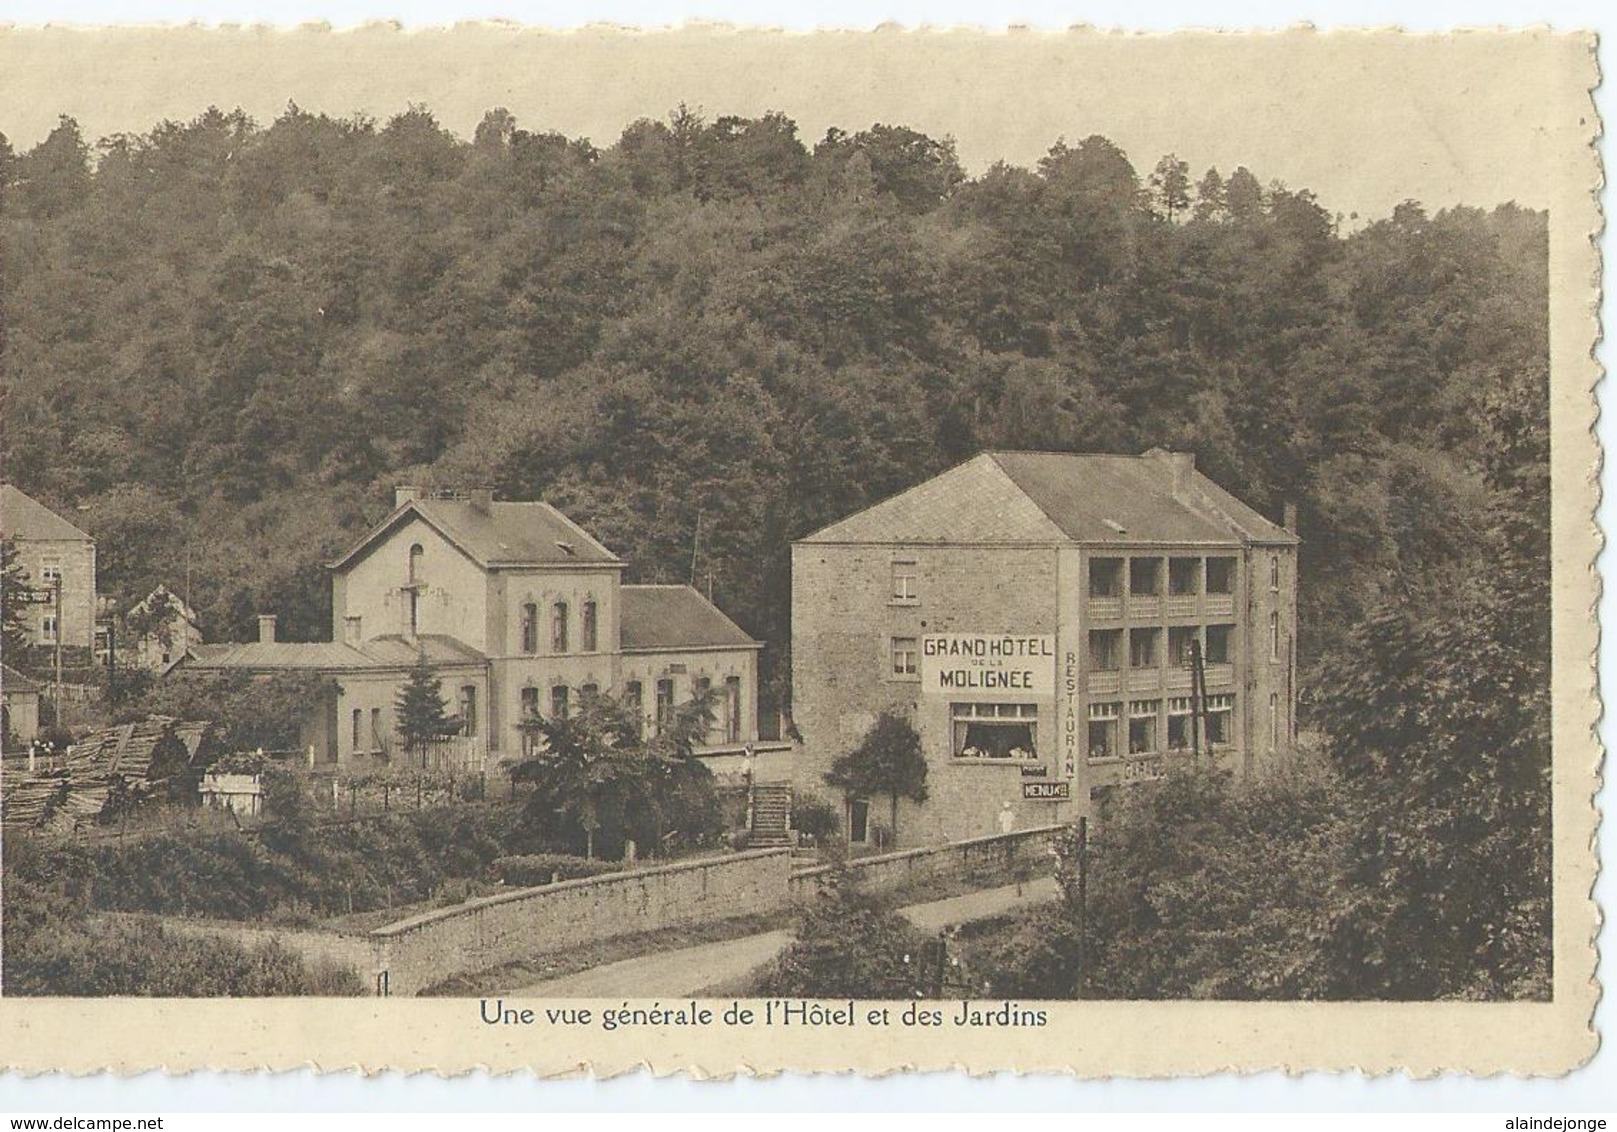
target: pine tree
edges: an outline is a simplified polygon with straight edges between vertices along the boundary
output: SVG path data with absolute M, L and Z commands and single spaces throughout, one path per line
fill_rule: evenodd
M 22 663 L 31 642 L 23 612 L 25 599 L 32 591 L 29 576 L 18 561 L 14 543 L 10 539 L 0 540 L 0 628 L 3 632 L 3 639 L 0 643 L 0 655 L 9 663 L 15 665 Z
M 395 700 L 397 730 L 407 752 L 415 752 L 430 742 L 443 736 L 450 730 L 450 721 L 445 710 L 441 680 L 434 672 L 423 651 Z

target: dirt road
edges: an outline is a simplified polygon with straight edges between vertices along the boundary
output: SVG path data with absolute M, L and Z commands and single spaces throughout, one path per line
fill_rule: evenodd
M 512 997 L 561 998 L 632 998 L 695 996 L 709 987 L 735 982 L 773 958 L 791 942 L 791 932 L 781 930 L 642 956 L 515 989 L 508 994 Z M 1006 912 L 1016 907 L 1054 900 L 1059 893 L 1053 878 L 1043 878 L 1020 886 L 1012 885 L 900 908 L 899 912 L 922 930 L 930 931 Z

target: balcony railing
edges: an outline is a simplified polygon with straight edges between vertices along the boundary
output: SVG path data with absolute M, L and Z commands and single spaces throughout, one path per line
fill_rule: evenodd
M 1167 618 L 1188 618 L 1196 616 L 1198 605 L 1198 595 L 1171 595 L 1165 599 L 1164 611 Z
M 1088 616 L 1092 619 L 1105 620 L 1114 620 L 1122 617 L 1123 607 L 1122 597 L 1089 597 L 1086 608 Z
M 1234 599 L 1232 594 L 1206 594 L 1203 599 L 1204 614 L 1209 617 L 1232 616 L 1234 609 Z
M 1121 689 L 1121 673 L 1114 670 L 1107 671 L 1093 671 L 1089 673 L 1087 685 L 1090 695 L 1107 695 L 1119 693 Z

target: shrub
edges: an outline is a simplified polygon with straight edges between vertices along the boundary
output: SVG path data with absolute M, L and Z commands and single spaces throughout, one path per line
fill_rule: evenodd
M 794 799 L 791 818 L 792 828 L 806 835 L 818 845 L 840 834 L 842 826 L 841 817 L 836 808 L 820 797 L 809 795 Z
M 842 876 L 800 912 L 793 941 L 761 981 L 756 993 L 765 997 L 872 998 L 919 998 L 928 992 L 928 975 L 923 958 L 933 942 L 901 916 L 856 889 Z
M 624 866 L 621 862 L 607 862 L 563 854 L 536 854 L 530 855 L 499 857 L 490 866 L 504 884 L 516 887 L 529 887 L 545 885 L 559 881 L 584 878 L 623 870 Z

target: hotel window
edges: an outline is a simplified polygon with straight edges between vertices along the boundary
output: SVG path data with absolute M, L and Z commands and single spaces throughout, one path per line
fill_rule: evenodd
M 534 686 L 525 686 L 520 691 L 520 714 L 524 720 L 538 717 L 540 712 L 539 695 L 539 689 Z
M 1187 750 L 1192 748 L 1194 719 L 1192 712 L 1192 700 L 1188 697 L 1175 697 L 1168 700 L 1167 733 L 1167 746 L 1169 750 Z
M 1130 655 L 1130 667 L 1136 669 L 1154 668 L 1158 666 L 1158 644 L 1161 630 L 1156 628 L 1134 628 L 1129 631 Z
M 712 688 L 711 679 L 705 676 L 693 679 L 692 694 L 693 704 L 705 704 L 711 710 L 713 706 L 710 698 Z M 705 743 L 711 735 L 710 714 L 705 721 L 699 739 Z
M 1121 666 L 1122 638 L 1123 630 L 1119 629 L 1089 630 L 1089 657 L 1091 669 L 1097 671 L 1117 671 Z
M 474 738 L 478 733 L 477 704 L 477 689 L 475 685 L 463 685 L 460 689 L 458 702 L 461 725 L 461 735 Z
M 739 742 L 741 738 L 742 720 L 741 679 L 737 676 L 728 676 L 725 681 L 726 725 L 726 741 L 730 743 Z
M 382 713 L 380 708 L 372 708 L 370 714 L 370 722 L 371 732 L 369 745 L 372 750 L 380 750 L 383 746 Z
M 1206 626 L 1206 636 L 1205 661 L 1209 664 L 1224 664 L 1231 663 L 1233 637 L 1235 626 L 1230 624 L 1216 624 Z
M 1279 742 L 1279 704 L 1278 695 L 1271 693 L 1269 700 L 1270 724 L 1270 738 L 1269 745 L 1271 751 L 1277 750 Z
M 891 639 L 891 666 L 893 675 L 901 677 L 915 676 L 918 672 L 918 639 L 910 637 L 896 637 Z
M 626 683 L 624 694 L 624 702 L 634 733 L 638 737 L 643 733 L 644 725 L 643 690 L 642 682 L 638 680 L 633 680 Z
M 658 679 L 656 686 L 656 722 L 659 733 L 669 727 L 672 721 L 674 709 L 674 681 L 670 678 Z
M 551 717 L 556 720 L 565 719 L 569 714 L 569 688 L 564 685 L 556 685 L 551 688 L 550 697 Z
M 1095 760 L 1114 757 L 1119 753 L 1118 734 L 1120 707 L 1118 703 L 1090 704 L 1088 716 L 1088 759 Z
M 62 571 L 59 564 L 44 564 L 41 569 L 41 580 L 45 589 L 53 591 L 56 585 L 62 578 Z
M 593 704 L 597 698 L 599 693 L 599 689 L 597 683 L 589 682 L 580 686 L 580 702 L 581 706 L 586 708 Z
M 1195 595 L 1199 590 L 1199 578 L 1201 570 L 1201 559 L 1193 557 L 1176 557 L 1169 560 L 1169 592 L 1171 596 L 1180 596 Z
M 362 709 L 354 708 L 351 714 L 351 748 L 355 753 L 364 749 L 362 745 L 362 735 L 363 713 Z
M 1154 753 L 1158 748 L 1158 717 L 1159 701 L 1130 701 L 1129 706 L 1129 754 Z
M 1270 587 L 1272 591 L 1278 592 L 1280 585 L 1280 556 L 1277 554 L 1271 556 L 1270 563 Z
M 420 593 L 423 577 L 422 566 L 424 550 L 421 544 L 413 544 L 409 551 L 407 588 L 409 596 L 409 633 L 413 636 L 419 632 Z
M 540 738 L 538 725 L 540 720 L 540 707 L 539 688 L 530 685 L 520 688 L 520 716 L 517 726 L 521 736 L 521 744 L 524 755 L 531 755 Z
M 556 653 L 564 653 L 568 651 L 569 642 L 568 635 L 568 607 L 566 601 L 557 601 L 552 608 L 552 651 Z
M 1211 557 L 1206 560 L 1206 590 L 1207 594 L 1228 595 L 1233 594 L 1236 565 L 1236 559 L 1232 557 Z
M 55 643 L 57 639 L 57 620 L 54 614 L 46 614 L 41 618 L 40 629 L 40 642 L 48 644 Z
M 1121 596 L 1123 559 L 1114 557 L 1092 558 L 1089 563 L 1089 596 L 1093 598 L 1113 598 Z
M 1171 667 L 1188 668 L 1192 662 L 1192 645 L 1196 642 L 1198 635 L 1198 626 L 1173 626 L 1168 629 L 1168 662 Z
M 899 603 L 914 603 L 918 601 L 917 580 L 917 568 L 914 560 L 894 560 L 891 565 L 892 590 L 891 601 Z
M 1271 661 L 1279 661 L 1281 657 L 1281 638 L 1278 612 L 1270 612 L 1269 621 L 1271 653 Z
M 598 648 L 598 626 L 597 603 L 591 599 L 585 601 L 582 607 L 581 620 L 581 650 L 587 652 L 595 652 Z
M 1138 596 L 1158 596 L 1161 591 L 1161 583 L 1162 559 L 1154 557 L 1130 558 L 1129 580 L 1130 594 Z
M 1037 706 L 1033 704 L 953 703 L 950 708 L 953 734 L 953 753 L 957 759 L 978 759 L 1031 760 L 1037 758 L 1035 749 Z
M 1209 695 L 1206 700 L 1205 715 L 1206 735 L 1209 747 L 1230 744 L 1232 729 L 1231 725 L 1234 696 L 1231 694 Z
M 538 607 L 536 603 L 530 602 L 523 604 L 521 611 L 521 652 L 532 654 L 538 652 Z

